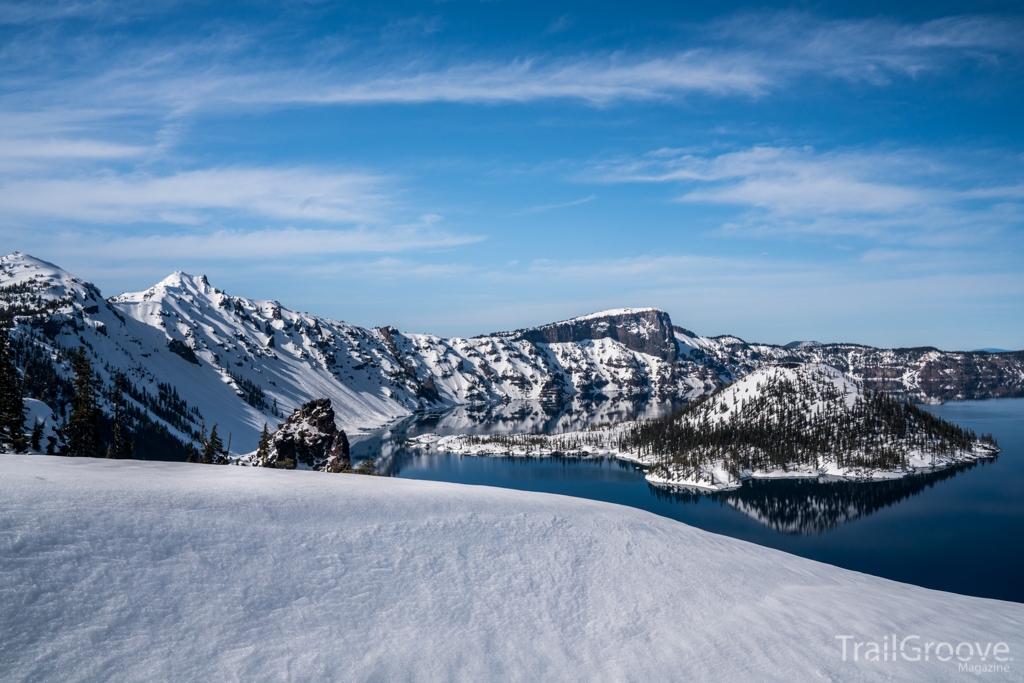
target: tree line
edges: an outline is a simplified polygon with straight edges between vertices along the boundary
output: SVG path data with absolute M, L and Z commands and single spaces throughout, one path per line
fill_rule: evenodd
M 72 374 L 70 381 L 61 374 L 50 356 L 30 340 L 11 338 L 11 319 L 0 319 L 0 450 L 22 453 L 30 450 L 55 455 L 119 459 L 142 457 L 215 463 L 227 462 L 227 450 L 214 425 L 208 437 L 204 423 L 198 430 L 193 424 L 200 414 L 179 398 L 174 387 L 160 384 L 157 396 L 136 389 L 122 372 L 108 368 L 112 377 L 109 388 L 105 390 L 83 345 L 72 352 L 57 348 L 58 359 L 70 363 Z M 25 425 L 26 398 L 38 398 L 52 408 L 56 423 L 44 440 L 46 423 L 37 420 L 31 425 Z M 148 408 L 188 434 L 199 448 L 183 443 L 164 426 L 149 417 Z M 104 398 L 110 409 L 109 415 L 100 407 Z
M 674 415 L 635 423 L 622 433 L 620 448 L 655 461 L 653 470 L 669 478 L 700 478 L 704 469 L 720 464 L 732 477 L 739 478 L 741 471 L 787 469 L 802 466 L 821 467 L 825 458 L 844 468 L 906 469 L 908 456 L 913 453 L 936 457 L 972 450 L 979 441 L 995 446 L 992 435 L 981 436 L 937 417 L 910 403 L 902 402 L 884 393 L 863 390 L 848 404 L 847 392 L 839 389 L 822 371 L 801 369 L 793 380 L 781 375 L 766 377 L 750 396 L 741 401 L 734 390 L 732 405 L 726 399 L 728 389 L 693 403 Z

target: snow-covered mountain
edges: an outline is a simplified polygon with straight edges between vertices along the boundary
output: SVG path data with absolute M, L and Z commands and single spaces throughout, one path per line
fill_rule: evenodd
M 710 369 L 682 367 L 664 348 L 672 327 L 666 313 L 655 312 L 666 321 L 655 329 L 646 326 L 647 310 L 632 322 L 627 314 L 587 317 L 594 330 L 603 322 L 606 336 L 568 341 L 534 341 L 528 331 L 466 339 L 402 333 L 391 327 L 369 329 L 287 309 L 279 303 L 233 296 L 213 287 L 205 277 L 177 272 L 147 290 L 104 299 L 96 287 L 47 262 L 15 252 L 0 259 L 0 292 L 4 307 L 16 316 L 15 334 L 24 358 L 33 351 L 52 361 L 55 375 L 69 378 L 68 351 L 84 345 L 105 386 L 118 371 L 132 384 L 130 394 L 137 407 L 185 441 L 198 436 L 202 423 L 219 425 L 220 433 L 233 435 L 233 452 L 252 452 L 264 423 L 274 424 L 310 398 L 330 398 L 340 425 L 349 430 L 369 429 L 421 409 L 520 400 L 558 401 L 586 394 L 644 395 L 678 398 L 699 397 L 722 382 Z M 608 336 L 632 324 L 623 342 Z M 58 412 L 68 396 L 58 396 L 51 403 Z M 645 352 L 655 348 L 649 336 L 659 334 L 657 354 Z
M 739 488 L 743 481 L 754 478 L 894 479 L 921 472 L 931 472 L 995 457 L 999 451 L 991 436 L 979 436 L 942 420 L 912 404 L 903 403 L 885 393 L 866 391 L 861 383 L 829 366 L 810 364 L 785 364 L 762 367 L 673 415 L 651 420 L 640 420 L 558 434 L 424 434 L 407 440 L 410 447 L 481 456 L 611 456 L 647 466 L 647 480 L 656 485 L 718 491 Z
M 784 346 L 749 343 L 735 336 L 701 337 L 676 326 L 676 338 L 687 347 L 689 359 L 714 369 L 726 382 L 730 382 L 768 363 L 816 363 L 832 366 L 863 383 L 869 390 L 882 391 L 915 401 L 938 403 L 949 401 L 1024 396 L 1024 351 L 994 353 L 985 351 L 949 352 L 932 347 L 885 349 L 849 343 L 792 342 Z
M 749 344 L 735 337 L 704 337 L 675 326 L 667 313 L 656 309 L 615 309 L 538 327 L 469 338 L 445 338 L 429 334 L 405 334 L 391 327 L 369 329 L 288 309 L 278 302 L 233 296 L 215 287 L 204 277 L 177 272 L 145 291 L 104 298 L 96 286 L 44 261 L 16 252 L 0 258 L 0 306 L 15 317 L 14 351 L 24 375 L 27 395 L 45 402 L 61 417 L 70 397 L 70 352 L 84 346 L 106 388 L 117 371 L 128 379 L 130 407 L 169 435 L 187 442 L 215 423 L 235 453 L 252 452 L 265 422 L 274 427 L 296 408 L 314 398 L 330 398 L 340 427 L 353 434 L 420 411 L 527 400 L 551 404 L 612 396 L 686 401 L 703 396 L 769 362 L 808 360 L 828 363 L 865 380 L 933 399 L 1020 392 L 1024 384 L 1024 354 L 947 354 L 932 349 L 887 351 L 851 345 L 785 347 Z

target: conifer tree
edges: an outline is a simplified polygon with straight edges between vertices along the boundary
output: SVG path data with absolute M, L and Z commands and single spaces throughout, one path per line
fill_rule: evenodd
M 261 465 L 265 464 L 269 456 L 269 446 L 270 440 L 267 422 L 265 422 L 259 443 L 256 455 L 256 461 Z
M 24 417 L 24 405 L 21 382 L 11 351 L 7 320 L 0 324 L 0 446 L 12 448 L 16 452 L 24 452 L 29 442 L 23 433 Z
M 214 424 L 211 430 L 209 438 L 205 443 L 202 455 L 202 462 L 206 464 L 213 464 L 218 462 L 222 456 L 223 447 L 223 443 L 217 432 L 217 424 Z
M 113 438 L 108 448 L 106 457 L 116 459 L 129 459 L 133 457 L 133 446 L 124 408 L 124 399 L 123 395 L 125 380 L 122 374 L 119 372 L 115 374 L 113 391 L 111 398 L 114 412 L 113 419 Z
M 100 410 L 98 404 L 97 382 L 92 370 L 91 364 L 82 346 L 73 358 L 73 367 L 75 374 L 74 384 L 75 392 L 72 401 L 72 409 L 66 432 L 68 437 L 67 454 L 73 457 L 101 457 L 101 442 L 99 428 Z
M 38 453 L 42 447 L 41 443 L 44 429 L 44 422 L 40 420 L 36 420 L 34 423 L 30 441 L 32 449 Z

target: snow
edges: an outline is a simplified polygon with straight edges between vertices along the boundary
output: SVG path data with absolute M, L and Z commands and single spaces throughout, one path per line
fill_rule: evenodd
M 181 399 L 200 413 L 187 413 L 190 425 L 172 425 L 151 412 L 150 416 L 186 442 L 198 434 L 202 422 L 232 436 L 234 453 L 253 451 L 264 423 L 274 426 L 295 408 L 313 398 L 330 398 L 336 411 L 338 426 L 354 436 L 423 410 L 508 401 L 547 399 L 552 392 L 575 397 L 599 383 L 606 394 L 674 396 L 699 395 L 705 391 L 704 382 L 675 372 L 664 361 L 629 349 L 612 339 L 553 345 L 495 337 L 466 339 L 365 328 L 287 309 L 276 301 L 247 299 L 216 289 L 206 278 L 177 271 L 147 290 L 104 299 L 97 288 L 50 263 L 16 252 L 0 258 L 0 287 L 34 282 L 40 298 L 53 305 L 53 319 L 63 324 L 54 338 L 36 341 L 50 347 L 74 348 L 85 344 L 94 366 L 109 387 L 113 370 L 123 372 L 136 387 L 158 396 L 160 384 L 174 387 Z M 245 401 L 244 381 L 261 388 L 267 405 L 256 407 Z M 198 366 L 170 350 L 171 341 L 195 354 Z
M 674 330 L 678 357 L 670 362 L 607 338 L 559 344 L 537 343 L 501 335 L 468 339 L 401 333 L 390 328 L 371 329 L 290 310 L 275 301 L 233 296 L 213 286 L 207 278 L 178 271 L 146 290 L 104 299 L 97 288 L 50 263 L 16 252 L 0 258 L 0 283 L 3 305 L 40 305 L 48 309 L 44 326 L 20 318 L 14 334 L 30 335 L 55 358 L 67 357 L 57 350 L 84 346 L 107 389 L 114 371 L 123 373 L 136 389 L 158 397 L 161 385 L 172 388 L 188 406 L 182 421 L 168 420 L 140 403 L 134 405 L 187 443 L 198 435 L 203 422 L 231 436 L 234 453 L 253 451 L 264 423 L 273 427 L 296 407 L 313 398 L 330 398 L 336 411 L 338 426 L 354 437 L 424 410 L 436 411 L 512 401 L 561 401 L 590 396 L 692 400 L 767 364 L 799 358 L 838 365 L 863 381 L 867 375 L 890 377 L 909 392 L 928 399 L 924 386 L 935 392 L 930 363 L 962 368 L 962 355 L 917 350 L 882 350 L 850 344 L 796 349 L 746 343 L 735 337 L 703 337 Z M 592 320 L 592 337 L 611 320 L 639 337 L 654 329 L 650 314 L 627 325 L 621 317 L 657 312 L 662 326 L 671 322 L 656 308 L 621 308 L 593 313 L 561 323 Z M 996 369 L 1006 387 L 1024 384 L 1024 368 L 1015 362 Z M 964 372 L 943 380 L 943 395 L 964 397 Z M 71 376 L 67 361 L 58 361 L 58 373 Z M 178 354 L 186 349 L 195 354 L 198 366 Z M 251 398 L 254 387 L 263 392 L 265 405 Z
M 571 681 L 961 680 L 957 662 L 861 661 L 843 660 L 839 634 L 867 642 L 916 635 L 926 641 L 1004 643 L 1017 661 L 1024 643 L 1024 605 L 937 592 L 852 572 L 695 529 L 639 510 L 563 496 L 431 482 L 230 467 L 5 455 L 0 460 L 0 574 L 0 658 L 3 680 L 118 681 L 498 680 Z M 994 680 L 1022 680 L 1017 668 Z
M 52 410 L 43 402 L 35 399 L 23 398 L 25 420 L 23 424 L 23 431 L 30 436 L 34 427 L 40 421 L 43 425 L 43 430 L 41 435 L 39 452 L 45 452 L 48 439 L 53 439 L 57 444 L 59 425 L 53 414 Z M 30 453 L 35 451 L 29 448 Z
M 610 309 L 596 312 L 576 317 L 555 323 L 551 325 L 569 323 L 579 321 L 632 315 L 654 311 L 661 312 L 660 309 L 652 307 L 645 307 L 643 308 L 626 308 Z
M 717 459 L 696 473 L 687 474 L 670 465 L 668 471 L 652 468 L 645 476 L 648 482 L 662 487 L 719 491 L 739 488 L 745 479 L 807 479 L 864 481 L 897 478 L 946 468 L 966 462 L 993 457 L 1000 451 L 977 441 L 972 449 L 940 454 L 926 453 L 912 447 L 905 455 L 905 468 L 894 469 L 840 466 L 831 454 L 822 454 L 818 466 L 792 463 L 784 469 L 766 469 L 743 470 L 738 478 L 729 472 L 724 461 Z M 621 446 L 621 439 L 637 422 L 622 421 L 614 424 L 589 426 L 585 429 L 542 434 L 522 433 L 507 433 L 496 435 L 451 434 L 445 435 L 427 434 L 406 440 L 406 445 L 416 449 L 441 451 L 471 456 L 550 457 L 556 455 L 575 457 L 609 456 L 648 467 L 658 464 L 665 454 L 644 452 L 642 455 Z M 807 414 L 819 413 L 827 407 L 823 389 L 834 388 L 839 404 L 849 409 L 865 394 L 862 383 L 831 366 L 810 363 L 793 367 L 767 366 L 754 371 L 723 388 L 698 409 L 687 413 L 681 418 L 698 427 L 705 418 L 711 424 L 723 423 L 742 411 L 749 401 L 754 401 L 762 396 L 769 382 L 787 381 L 797 385 L 802 380 L 815 388 L 817 399 L 807 402 Z

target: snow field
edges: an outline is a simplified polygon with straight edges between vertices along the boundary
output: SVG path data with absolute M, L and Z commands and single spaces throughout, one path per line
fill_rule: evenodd
M 566 497 L 491 488 L 349 475 L 132 461 L 104 461 L 36 456 L 0 456 L 0 681 L 296 680 L 379 681 L 521 680 L 576 681 L 961 680 L 956 662 L 843 662 L 837 634 L 876 642 L 892 633 L 949 642 L 1005 642 L 1018 658 L 1024 644 L 1024 605 L 946 594 L 863 575 L 698 530 L 636 509 Z

